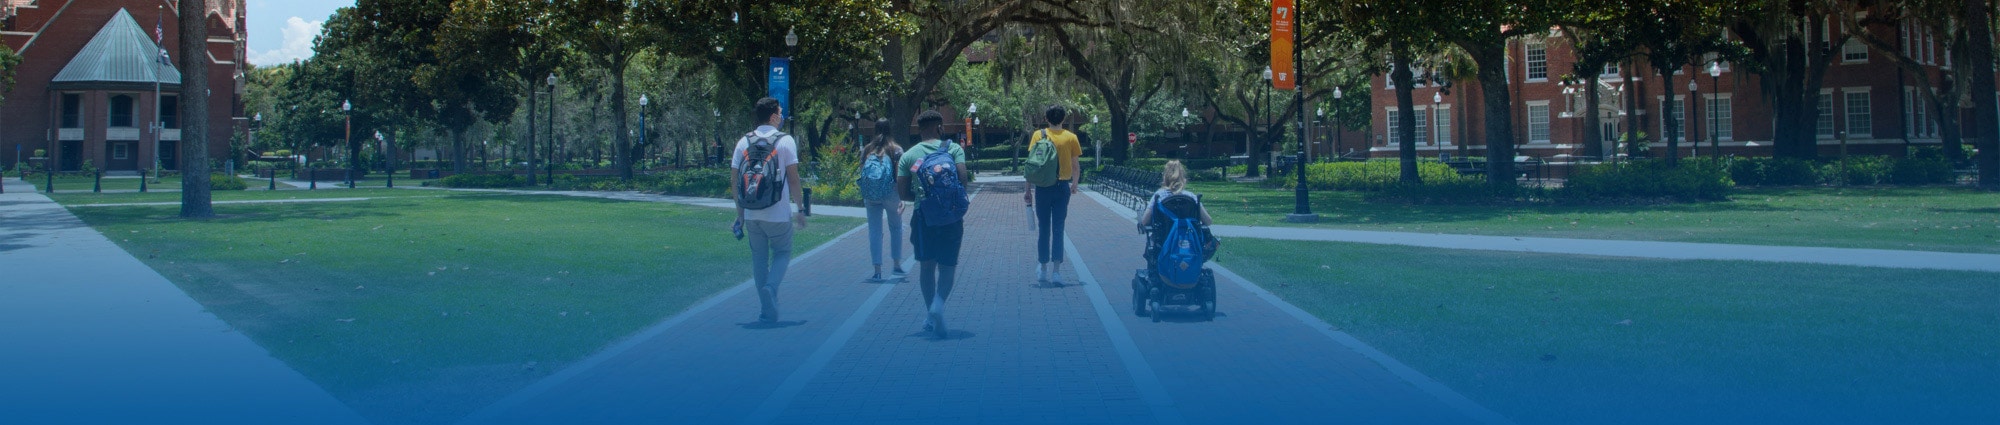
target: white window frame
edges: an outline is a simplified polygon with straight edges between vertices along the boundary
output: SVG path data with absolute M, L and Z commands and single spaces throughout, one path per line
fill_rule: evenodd
M 1836 117 L 1841 116 L 1835 109 L 1839 104 L 1833 101 L 1835 93 L 1833 89 L 1822 89 L 1818 101 L 1818 112 L 1816 120 L 1816 134 L 1819 139 L 1834 139 L 1838 130 Z
M 1413 106 L 1415 121 L 1412 125 L 1415 131 L 1415 135 L 1418 146 L 1426 146 L 1431 145 L 1431 140 L 1429 132 L 1430 124 L 1427 107 L 1423 106 Z
M 1547 144 L 1552 142 L 1552 123 L 1550 117 L 1551 109 L 1547 100 L 1526 102 L 1525 114 L 1528 129 L 1527 136 L 1529 144 Z M 1536 114 L 1536 108 L 1540 108 L 1540 114 Z M 1540 138 L 1536 137 L 1539 130 Z
M 1528 40 L 1524 48 L 1524 76 L 1527 82 L 1548 82 L 1549 65 L 1547 44 L 1540 40 Z M 1542 77 L 1535 77 L 1535 68 L 1539 61 Z M 1534 57 L 1535 50 L 1541 50 L 1541 58 L 1538 62 Z
M 1655 136 L 1656 140 L 1665 141 L 1668 135 L 1669 125 L 1677 125 L 1678 131 L 1682 132 L 1680 139 L 1684 142 L 1688 140 L 1686 121 L 1688 107 L 1690 103 L 1687 99 L 1687 95 L 1676 94 L 1673 98 L 1680 105 L 1675 105 L 1674 116 L 1660 115 L 1659 127 Z M 1664 108 L 1665 97 L 1655 95 L 1656 105 L 1660 105 Z M 1674 122 L 1670 123 L 1667 118 L 1673 118 Z
M 1388 146 L 1399 146 L 1399 110 L 1395 107 L 1389 107 L 1385 116 L 1385 126 L 1386 134 L 1385 138 Z
M 1843 88 L 1840 100 L 1843 108 L 1842 123 L 1849 139 L 1864 138 L 1873 139 L 1875 134 L 1872 92 L 1866 87 Z M 1858 109 L 1852 100 L 1857 94 L 1864 100 Z M 1858 115 L 1861 124 L 1866 125 L 1865 132 L 1855 130 Z
M 130 159 L 131 155 L 130 148 L 130 144 L 125 142 L 112 142 L 110 143 L 111 148 L 110 159 L 115 160 L 125 160 Z
M 1704 95 L 1705 105 L 1708 109 L 1704 111 L 1701 118 L 1710 132 L 1714 134 L 1716 139 L 1720 141 L 1734 141 L 1733 134 L 1733 98 L 1732 93 L 1714 93 Z
M 1432 122 L 1436 136 L 1438 146 L 1450 146 L 1453 141 L 1453 135 L 1450 127 L 1452 124 L 1452 110 L 1450 104 L 1441 104 L 1434 108 L 1434 116 Z
M 1868 62 L 1870 53 L 1868 46 L 1857 38 L 1850 37 L 1846 43 L 1844 43 L 1840 51 L 1841 59 L 1841 64 L 1864 64 Z
M 1616 77 L 1621 75 L 1623 69 L 1621 64 L 1616 62 L 1606 63 L 1600 73 L 1600 77 Z

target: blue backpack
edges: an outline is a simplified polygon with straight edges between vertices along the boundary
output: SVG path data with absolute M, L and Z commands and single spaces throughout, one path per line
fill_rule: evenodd
M 1179 287 L 1191 287 L 1199 282 L 1203 264 L 1208 260 L 1210 245 L 1199 228 L 1200 215 L 1186 216 L 1176 215 L 1165 205 L 1174 198 L 1189 198 L 1181 202 L 1197 202 L 1192 196 L 1177 194 L 1154 204 L 1158 217 L 1164 217 L 1167 221 L 1168 230 L 1155 260 L 1156 273 L 1168 284 Z
M 893 195 L 894 185 L 893 166 L 886 155 L 871 155 L 862 165 L 861 174 L 857 181 L 862 198 L 869 201 L 877 201 L 891 199 Z
M 955 144 L 940 142 L 941 146 L 924 157 L 918 163 L 914 173 L 922 184 L 924 195 L 918 208 L 928 226 L 942 226 L 961 222 L 969 206 L 969 201 L 965 188 L 960 180 L 958 167 L 953 152 L 958 149 Z

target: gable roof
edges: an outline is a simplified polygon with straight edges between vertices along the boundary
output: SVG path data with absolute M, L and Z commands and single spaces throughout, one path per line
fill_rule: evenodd
M 133 88 L 140 86 L 150 89 L 156 82 L 162 86 L 178 89 L 182 75 L 171 64 L 162 63 L 160 46 L 154 43 L 127 10 L 120 9 L 51 81 L 51 87 L 56 89 Z

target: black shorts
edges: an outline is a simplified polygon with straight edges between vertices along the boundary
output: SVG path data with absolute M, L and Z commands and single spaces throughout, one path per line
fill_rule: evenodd
M 964 230 L 964 220 L 944 226 L 929 226 L 925 224 L 923 211 L 919 210 L 911 213 L 910 226 L 910 238 L 915 251 L 915 258 L 921 262 L 935 262 L 940 265 L 956 267 L 958 265 Z

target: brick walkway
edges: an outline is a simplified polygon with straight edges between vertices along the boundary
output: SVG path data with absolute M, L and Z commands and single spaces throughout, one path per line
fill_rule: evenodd
M 1082 195 L 1073 200 L 1070 237 L 1076 248 L 1062 288 L 1037 285 L 1033 278 L 1034 255 L 1018 183 L 984 184 L 969 216 L 961 273 L 946 315 L 951 337 L 940 340 L 920 331 L 922 305 L 914 279 L 900 284 L 862 284 L 868 267 L 865 230 L 850 233 L 793 265 L 782 295 L 783 320 L 804 323 L 770 330 L 744 326 L 756 316 L 754 293 L 736 287 L 467 418 L 466 423 L 1104 423 L 1469 423 L 1484 410 L 1443 401 L 1434 388 L 1425 388 L 1300 319 L 1298 312 L 1234 284 L 1221 285 L 1222 316 L 1214 322 L 1155 323 L 1131 316 L 1128 283 L 1141 247 L 1129 221 Z

